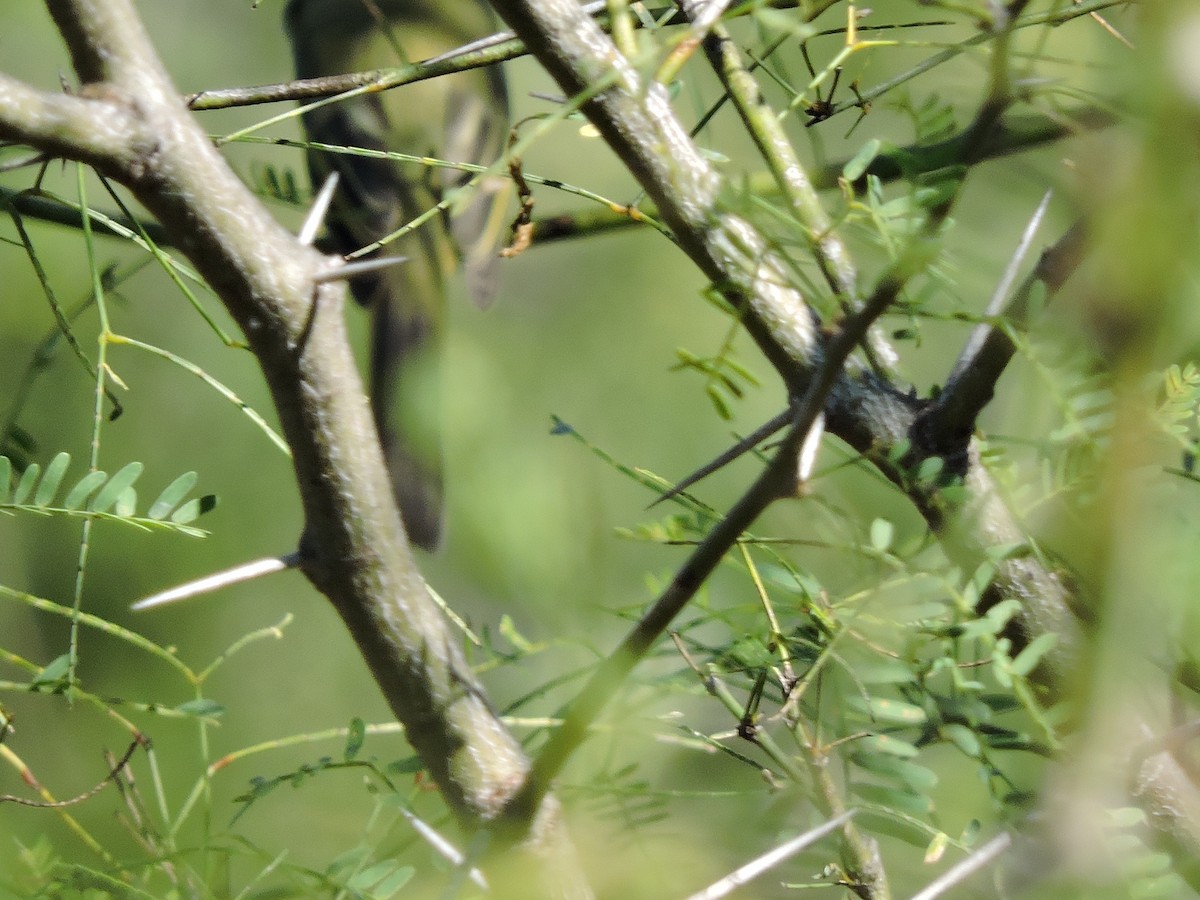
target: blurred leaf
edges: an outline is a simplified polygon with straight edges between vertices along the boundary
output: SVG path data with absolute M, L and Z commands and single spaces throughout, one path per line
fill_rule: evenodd
M 65 452 L 58 452 L 48 466 L 34 497 L 34 506 L 48 506 L 58 491 L 64 474 L 70 462 L 70 455 Z
M 867 714 L 872 721 L 889 724 L 920 725 L 927 721 L 928 716 L 924 709 L 911 703 L 892 699 L 871 697 L 865 700 L 857 695 L 849 699 L 849 705 Z
M 881 553 L 888 551 L 894 537 L 894 527 L 891 522 L 880 518 L 875 518 L 870 525 L 870 541 L 873 548 Z
M 137 495 L 136 489 L 132 487 L 126 487 L 118 496 L 113 508 L 113 512 L 118 516 L 125 517 L 131 517 L 136 513 Z
M 161 519 L 168 515 L 186 496 L 198 481 L 198 474 L 193 470 L 180 475 L 169 484 L 151 505 L 147 513 L 147 517 L 153 519 Z
M 40 466 L 36 463 L 31 463 L 22 473 L 13 492 L 11 503 L 17 506 L 24 505 L 32 493 L 40 474 Z
M 200 718 L 219 718 L 225 714 L 226 708 L 216 701 L 208 698 L 199 698 L 180 704 L 175 708 L 177 712 Z
M 884 776 L 901 781 L 915 792 L 922 793 L 931 790 L 938 782 L 938 775 L 930 769 L 894 755 L 861 751 L 850 754 L 851 761 L 865 771 Z
M 964 754 L 973 758 L 978 758 L 982 749 L 978 736 L 970 729 L 960 723 L 945 723 L 939 729 L 941 735 L 952 743 Z
M 895 810 L 917 816 L 928 816 L 933 810 L 933 804 L 931 799 L 900 788 L 873 784 L 851 783 L 851 790 L 865 800 Z
M 71 656 L 68 652 L 57 657 L 41 669 L 32 679 L 30 683 L 34 690 L 56 692 L 66 687 L 71 664 Z
M 1047 633 L 1039 636 L 1029 643 L 1012 661 L 1010 668 L 1013 673 L 1022 676 L 1028 676 L 1036 667 L 1044 655 L 1052 649 L 1057 643 L 1057 635 L 1053 633 Z
M 844 166 L 842 172 L 842 177 L 850 182 L 855 182 L 863 175 L 878 155 L 882 147 L 881 141 L 875 137 L 867 141 Z
M 96 496 L 90 505 L 91 510 L 97 512 L 107 512 L 142 473 L 144 467 L 142 463 L 134 461 L 127 464 L 112 476 Z
M 911 758 L 917 756 L 919 752 L 918 748 L 913 744 L 890 735 L 879 734 L 867 736 L 857 741 L 854 745 L 864 752 L 882 753 L 904 758 Z
M 182 525 L 190 523 L 204 514 L 212 510 L 217 504 L 217 499 L 215 495 L 210 494 L 190 500 L 183 504 L 170 516 L 170 520 L 174 523 Z
M 93 492 L 97 490 L 107 479 L 107 473 L 99 470 L 95 470 L 86 474 L 68 493 L 63 502 L 63 508 L 70 510 L 78 510 L 84 508 Z
M 357 757 L 365 741 L 366 733 L 366 727 L 364 722 L 361 718 L 355 717 L 349 722 L 347 737 L 343 755 L 344 761 L 352 761 Z
M 903 684 L 915 681 L 917 677 L 911 666 L 900 660 L 870 660 L 854 664 L 854 673 L 856 680 L 864 684 Z
M 959 837 L 959 842 L 967 847 L 973 847 L 982 829 L 982 823 L 977 819 L 973 819 L 967 823 Z
M 938 832 L 930 842 L 924 854 L 923 862 L 928 865 L 940 861 L 944 854 L 949 841 L 949 836 L 943 832 Z

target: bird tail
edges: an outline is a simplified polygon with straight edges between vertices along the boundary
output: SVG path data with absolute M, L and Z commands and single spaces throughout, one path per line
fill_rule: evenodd
M 372 405 L 381 445 L 405 528 L 410 541 L 430 551 L 440 543 L 443 514 L 443 468 L 441 438 L 441 375 L 442 313 L 428 309 L 421 294 L 411 288 L 403 292 L 396 291 L 393 276 L 391 290 L 370 304 L 373 319 L 370 373 Z M 401 268 L 421 264 L 412 259 Z M 434 295 L 440 302 L 440 291 Z

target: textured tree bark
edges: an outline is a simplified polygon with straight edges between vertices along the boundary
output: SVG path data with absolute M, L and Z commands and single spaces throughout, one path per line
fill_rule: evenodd
M 77 96 L 47 95 L 0 76 L 0 137 L 28 144 L 53 155 L 83 161 L 125 186 L 157 217 L 172 239 L 214 289 L 243 330 L 268 382 L 291 451 L 306 520 L 301 549 L 303 571 L 339 611 L 390 705 L 465 832 L 484 830 L 525 776 L 529 762 L 486 699 L 484 689 L 462 655 L 458 639 L 431 598 L 409 548 L 395 505 L 370 413 L 346 336 L 342 312 L 344 285 L 315 280 L 337 263 L 304 245 L 277 223 L 227 166 L 174 89 L 128 0 L 47 0 L 50 11 L 68 47 L 82 87 Z M 528 840 L 497 867 L 497 888 L 514 886 L 556 897 L 589 897 L 553 798 L 534 812 Z

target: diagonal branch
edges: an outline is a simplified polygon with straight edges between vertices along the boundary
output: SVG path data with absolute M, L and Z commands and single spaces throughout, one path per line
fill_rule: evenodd
M 542 4 L 526 0 L 500 0 L 493 5 L 569 96 L 588 96 L 582 107 L 612 148 L 657 205 L 663 220 L 669 225 L 686 253 L 732 304 L 745 314 L 745 327 L 789 385 L 795 386 L 818 355 L 813 315 L 798 290 L 791 286 L 788 268 L 747 221 L 719 204 L 722 179 L 696 146 L 670 106 L 668 92 L 662 84 L 647 81 L 617 49 L 600 27 L 572 0 L 548 0 Z
M 78 98 L 38 93 L 8 78 L 0 80 L 0 136 L 53 154 L 86 161 L 128 188 L 150 210 L 217 293 L 245 333 L 267 379 L 291 450 L 305 515 L 300 567 L 340 612 L 386 698 L 463 828 L 475 831 L 495 815 L 523 780 L 528 764 L 518 744 L 489 705 L 481 685 L 429 593 L 404 536 L 342 316 L 343 288 L 320 281 L 332 262 L 288 233 L 236 177 L 178 97 L 129 0 L 46 0 L 85 87 Z M 588 896 L 571 859 L 552 798 L 536 810 L 528 851 L 539 857 L 547 892 L 562 896 Z M 546 864 L 558 856 L 562 869 Z

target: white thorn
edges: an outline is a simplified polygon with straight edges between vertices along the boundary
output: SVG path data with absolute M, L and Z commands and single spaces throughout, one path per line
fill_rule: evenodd
M 1052 192 L 1047 191 L 1025 229 L 1017 247 L 991 297 L 984 313 L 985 318 L 995 318 L 1003 313 L 1010 291 L 1022 262 L 1032 243 L 1050 202 Z M 955 381 L 972 365 L 995 325 L 985 321 L 973 330 L 951 372 L 948 383 Z
M 825 429 L 825 416 L 823 411 L 818 413 L 811 425 L 805 437 L 800 450 L 798 461 L 797 479 L 800 486 L 804 486 L 811 476 L 821 444 L 821 440 Z
M 450 863 L 457 867 L 461 867 L 466 861 L 465 855 L 436 830 L 402 805 L 399 809 L 402 815 L 420 836 Z M 487 891 L 488 885 L 481 872 L 477 868 L 471 867 L 468 874 L 471 880 L 480 888 Z
M 306 246 L 312 245 L 317 233 L 325 219 L 332 201 L 339 179 L 338 171 L 332 171 L 328 176 L 314 199 L 313 204 L 297 236 L 300 243 Z
M 1005 270 L 1000 281 L 995 290 L 985 313 L 988 316 L 997 316 L 1003 311 L 1005 302 L 1015 280 L 1019 269 L 1035 237 L 1046 212 L 1052 196 L 1052 191 L 1047 191 L 1035 211 L 1024 231 L 1016 249 Z
M 215 591 L 228 586 L 299 566 L 300 560 L 299 551 L 279 557 L 269 557 L 248 562 L 214 574 L 209 575 L 152 595 L 138 601 L 131 605 L 131 611 L 140 611 Z
M 407 262 L 409 258 L 402 256 L 384 256 L 371 259 L 353 261 L 328 269 L 317 274 L 314 278 L 314 282 L 323 283 L 344 280 L 349 280 L 364 274 Z
M 838 828 L 854 815 L 855 810 L 849 810 L 813 829 L 775 848 L 767 853 L 748 863 L 703 890 L 691 896 L 688 900 L 716 900 L 727 895 L 773 867 L 804 849 Z
M 958 863 L 910 899 L 912 900 L 933 900 L 992 862 L 1012 846 L 1012 836 L 1007 832 L 1003 832 L 978 848 L 974 853 Z

